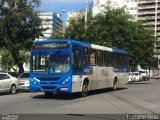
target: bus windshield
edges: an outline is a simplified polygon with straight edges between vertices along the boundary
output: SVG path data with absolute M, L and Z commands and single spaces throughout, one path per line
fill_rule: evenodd
M 59 50 L 49 51 L 36 51 L 32 52 L 31 65 L 31 69 L 33 73 L 48 74 L 63 74 L 69 72 L 70 68 L 70 56 L 69 51 L 71 50 L 67 49 L 61 50 L 63 49 Z

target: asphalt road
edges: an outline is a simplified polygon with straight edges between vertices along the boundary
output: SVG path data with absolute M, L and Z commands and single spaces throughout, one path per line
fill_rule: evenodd
M 151 81 L 146 81 L 129 84 L 124 85 L 120 87 L 117 91 L 112 91 L 111 89 L 107 89 L 92 91 L 88 97 L 80 97 L 79 94 L 65 95 L 54 95 L 54 96 L 50 98 L 46 98 L 43 93 L 38 93 L 20 92 L 14 95 L 6 94 L 7 93 L 0 94 L 0 113 L 3 115 L 7 113 L 12 114 L 25 114 L 24 117 L 26 114 L 51 114 L 47 116 L 49 120 L 50 116 L 53 120 L 53 116 L 51 116 L 53 113 L 55 118 L 62 117 L 62 115 L 61 116 L 57 115 L 57 117 L 55 114 L 63 114 L 67 115 L 67 116 L 69 120 L 71 115 L 73 117 L 77 120 L 82 118 L 91 119 L 95 118 L 100 119 L 104 119 L 109 118 L 110 120 L 114 120 L 114 115 L 112 114 L 119 114 L 119 115 L 123 114 L 127 115 L 128 114 L 160 114 L 160 80 L 149 80 Z M 38 117 L 35 115 L 28 115 L 31 117 Z M 110 116 L 110 117 L 106 116 L 106 114 Z M 25 118 L 22 119 L 25 120 Z M 124 117 L 123 115 L 122 118 Z

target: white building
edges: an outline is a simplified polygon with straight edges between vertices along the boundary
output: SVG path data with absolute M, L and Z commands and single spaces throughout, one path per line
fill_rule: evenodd
M 137 0 L 125 0 L 125 10 L 137 20 L 137 11 L 138 13 L 137 8 Z
M 103 11 L 103 6 L 111 5 L 109 6 L 113 8 L 113 9 L 116 8 L 121 7 L 119 8 L 124 7 L 126 11 L 130 14 L 135 17 L 137 16 L 137 0 L 93 0 L 93 6 L 92 11 L 94 16 L 99 13 Z
M 44 31 L 43 32 L 44 37 L 38 38 L 41 39 L 45 39 L 49 38 L 52 34 L 53 33 L 58 34 L 58 33 L 63 31 L 63 27 L 62 18 L 61 14 L 57 13 L 40 13 L 39 16 L 42 20 L 42 24 L 43 28 L 48 28 L 46 29 L 48 30 Z
M 75 19 L 82 14 L 84 13 L 76 12 L 68 12 L 67 15 L 67 19 L 66 26 L 69 26 L 71 20 Z
M 39 38 L 42 39 L 46 39 L 50 37 L 53 31 L 53 13 L 40 13 L 39 16 L 42 20 L 42 27 L 44 28 L 48 28 L 48 30 L 44 31 L 43 32 L 44 38 Z

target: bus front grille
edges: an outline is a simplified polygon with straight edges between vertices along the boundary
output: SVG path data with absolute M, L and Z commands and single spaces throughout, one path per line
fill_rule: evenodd
M 56 77 L 48 78 L 42 77 L 38 77 L 36 78 L 42 81 L 56 81 L 62 78 L 60 77 Z
M 42 89 L 48 89 L 46 90 L 51 89 L 55 89 L 57 87 L 53 86 L 42 86 Z

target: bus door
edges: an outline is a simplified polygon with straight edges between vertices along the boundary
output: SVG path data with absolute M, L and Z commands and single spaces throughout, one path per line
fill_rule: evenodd
M 72 52 L 72 65 L 73 75 L 82 75 L 82 47 L 77 45 L 73 45 Z

